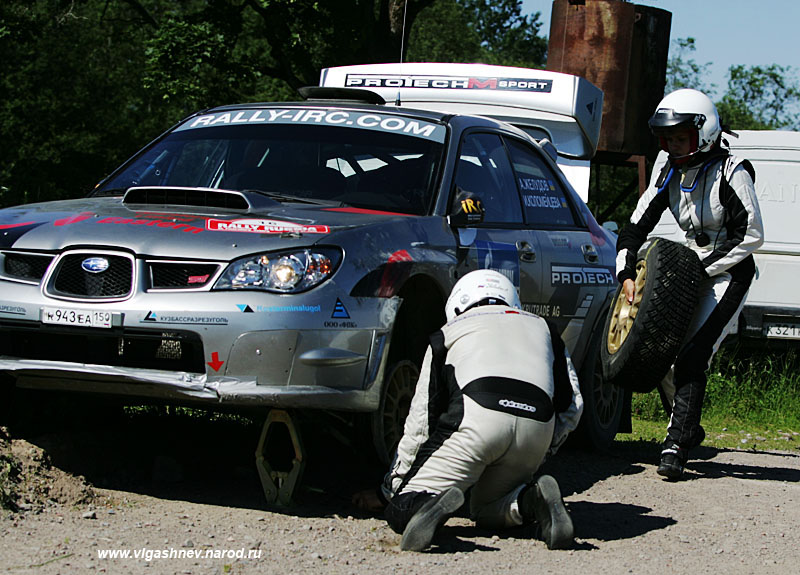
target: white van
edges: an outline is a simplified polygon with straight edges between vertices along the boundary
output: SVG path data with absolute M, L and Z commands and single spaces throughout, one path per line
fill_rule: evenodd
M 459 114 L 486 116 L 515 125 L 538 140 L 547 139 L 557 148 L 556 161 L 569 182 L 584 202 L 588 201 L 590 162 L 596 151 L 599 138 L 603 103 L 603 92 L 583 77 L 544 70 L 469 63 L 385 63 L 333 67 L 322 70 L 319 85 L 325 87 L 342 87 L 366 89 L 381 95 L 388 105 L 402 105 L 412 108 Z
M 737 333 L 743 343 L 764 343 L 775 340 L 800 340 L 800 291 L 795 283 L 800 281 L 800 132 L 784 131 L 738 131 L 738 138 L 725 135 L 732 153 L 750 160 L 756 171 L 755 186 L 764 224 L 765 242 L 755 255 L 756 274 L 739 321 Z M 679 241 L 685 236 L 669 212 L 665 212 L 652 234 Z

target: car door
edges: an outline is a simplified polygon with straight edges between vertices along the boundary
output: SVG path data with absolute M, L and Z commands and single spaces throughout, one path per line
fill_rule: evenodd
M 541 290 L 542 269 L 538 254 L 537 238 L 534 230 L 525 227 L 522 206 L 514 174 L 500 134 L 485 132 L 472 132 L 462 138 L 454 179 L 454 202 L 468 195 L 479 199 L 485 211 L 483 221 L 479 224 L 458 230 L 461 255 L 459 270 L 461 275 L 475 269 L 492 269 L 504 274 L 519 288 L 521 301 L 526 305 L 536 303 L 530 298 Z
M 584 329 L 584 324 L 592 325 L 603 307 L 608 291 L 616 286 L 614 271 L 607 263 L 614 261 L 606 253 L 610 248 L 605 243 L 604 237 L 592 233 L 581 209 L 554 170 L 538 150 L 521 140 L 506 136 L 505 140 L 521 196 L 526 227 L 536 236 L 543 277 L 541 288 L 535 295 L 528 295 L 526 309 L 554 321 L 570 351 L 585 348 L 591 329 Z

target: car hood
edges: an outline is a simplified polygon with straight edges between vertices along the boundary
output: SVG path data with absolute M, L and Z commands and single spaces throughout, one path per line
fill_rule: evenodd
M 330 236 L 344 229 L 369 225 L 396 219 L 408 219 L 414 216 L 331 205 L 282 204 L 274 201 L 267 202 L 256 210 L 236 211 L 191 207 L 175 209 L 163 206 L 123 204 L 121 197 L 108 198 L 91 198 L 32 204 L 0 210 L 0 249 L 56 251 L 74 247 L 120 248 L 149 256 L 224 260 L 256 251 L 289 248 L 333 241 Z

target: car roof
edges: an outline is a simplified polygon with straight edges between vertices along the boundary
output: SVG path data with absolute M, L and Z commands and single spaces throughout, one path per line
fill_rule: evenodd
M 384 113 L 415 116 L 426 120 L 443 122 L 453 115 L 452 113 L 418 109 L 411 107 L 382 105 L 378 104 L 369 104 L 361 102 L 337 100 L 307 100 L 305 101 L 288 101 L 253 103 L 247 103 L 219 106 L 198 112 L 192 116 L 211 113 L 237 110 L 250 109 L 284 108 L 288 106 L 295 107 L 308 107 L 337 108 L 377 112 Z

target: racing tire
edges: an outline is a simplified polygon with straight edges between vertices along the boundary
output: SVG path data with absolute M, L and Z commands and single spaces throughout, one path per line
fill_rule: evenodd
M 686 246 L 663 238 L 657 238 L 645 244 L 639 252 L 636 267 L 636 290 L 633 303 L 628 303 L 620 285 L 617 290 L 607 316 L 604 329 L 605 341 L 601 348 L 603 376 L 607 382 L 635 392 L 647 393 L 653 390 L 668 372 L 675 360 L 688 329 L 698 298 L 699 284 L 705 273 L 698 256 Z
M 608 382 L 603 373 L 600 349 L 604 339 L 598 330 L 593 336 L 591 346 L 579 373 L 580 388 L 584 406 L 580 421 L 575 433 L 575 442 L 578 447 L 591 451 L 603 451 L 609 448 L 618 432 L 625 404 L 625 390 Z
M 409 412 L 411 403 L 419 376 L 419 369 L 414 362 L 407 360 L 401 360 L 388 367 L 381 394 L 379 409 L 371 415 L 371 431 L 374 449 L 378 460 L 381 464 L 388 466 L 393 459 L 398 444 L 402 436 L 405 420 Z

